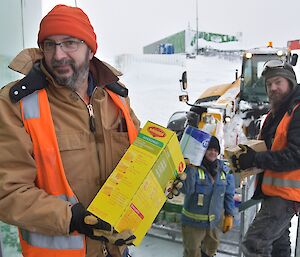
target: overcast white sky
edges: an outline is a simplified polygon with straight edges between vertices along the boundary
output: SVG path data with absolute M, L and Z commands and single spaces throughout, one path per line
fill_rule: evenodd
M 102 56 L 110 56 L 122 53 L 142 53 L 142 47 L 164 37 L 188 28 L 188 24 L 195 29 L 196 21 L 196 0 L 80 0 L 43 0 L 43 8 L 45 13 L 49 11 L 56 3 L 66 3 L 73 6 L 77 1 L 77 6 L 81 8 L 88 14 L 97 34 L 98 38 L 99 49 L 97 55 Z M 296 0 L 221 0 L 198 0 L 199 31 L 235 34 L 238 32 L 243 32 L 243 44 L 247 47 L 251 47 L 264 45 L 269 41 L 273 41 L 274 46 L 285 46 L 287 41 L 293 39 L 300 39 L 300 1 Z

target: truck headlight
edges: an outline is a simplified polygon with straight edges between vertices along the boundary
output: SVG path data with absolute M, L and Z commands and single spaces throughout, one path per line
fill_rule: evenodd
M 248 52 L 247 51 L 246 55 L 245 55 L 247 59 L 253 58 L 252 57 L 252 53 Z
M 231 120 L 232 119 L 228 116 L 226 116 L 224 120 L 225 120 L 225 123 L 229 123 Z
M 281 50 L 277 51 L 277 55 L 280 56 L 284 55 L 283 54 L 283 52 L 284 51 Z

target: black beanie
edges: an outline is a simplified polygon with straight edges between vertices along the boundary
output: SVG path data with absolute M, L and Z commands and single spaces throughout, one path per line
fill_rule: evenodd
M 207 149 L 213 148 L 217 150 L 219 154 L 220 152 L 220 146 L 219 141 L 215 136 L 211 136 L 211 138 L 208 146 Z
M 265 68 L 265 69 L 262 74 L 265 80 L 265 87 L 266 85 L 266 81 L 271 78 L 273 77 L 280 76 L 285 78 L 291 82 L 290 84 L 292 87 L 293 90 L 297 85 L 297 81 L 295 73 L 293 68 L 290 64 L 285 62 L 283 67 Z

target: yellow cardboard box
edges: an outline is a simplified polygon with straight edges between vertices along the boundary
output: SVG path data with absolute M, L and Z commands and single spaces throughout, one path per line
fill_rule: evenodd
M 226 159 L 228 159 L 231 168 L 233 172 L 236 172 L 236 170 L 233 166 L 231 160 L 231 158 L 234 154 L 238 156 L 242 151 L 240 147 L 238 146 L 232 146 L 234 147 L 230 147 L 226 148 L 224 154 Z M 253 149 L 258 152 L 265 151 L 267 150 L 267 148 L 264 141 L 262 140 L 248 140 L 247 142 L 243 143 L 243 144 L 247 145 Z M 254 167 L 252 168 L 251 168 L 241 171 L 240 176 L 241 174 L 241 179 L 248 176 L 255 175 L 263 171 L 264 170 Z
M 98 193 L 88 208 L 91 213 L 111 224 L 119 232 L 129 229 L 133 232 L 136 237 L 134 241 L 134 245 L 139 245 L 166 200 L 165 191 L 166 187 L 175 179 L 177 175 L 183 172 L 185 168 L 185 164 L 176 134 L 172 131 L 149 121 L 148 121 L 138 135 L 136 139 L 124 155 L 112 173 Z

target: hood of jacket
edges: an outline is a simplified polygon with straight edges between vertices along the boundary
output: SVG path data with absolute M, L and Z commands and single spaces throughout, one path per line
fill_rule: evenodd
M 296 104 L 300 102 L 300 87 L 299 85 L 294 88 L 294 89 L 286 98 L 281 105 L 277 112 L 273 114 L 271 112 L 267 117 L 263 125 L 261 132 L 261 138 L 265 140 L 268 148 L 271 148 L 272 143 L 272 139 L 274 136 L 278 125 L 282 119 L 286 112 L 288 112 L 292 111 Z
M 300 102 L 300 87 L 298 84 L 292 92 L 290 104 L 290 108 L 293 109 L 296 104 Z

